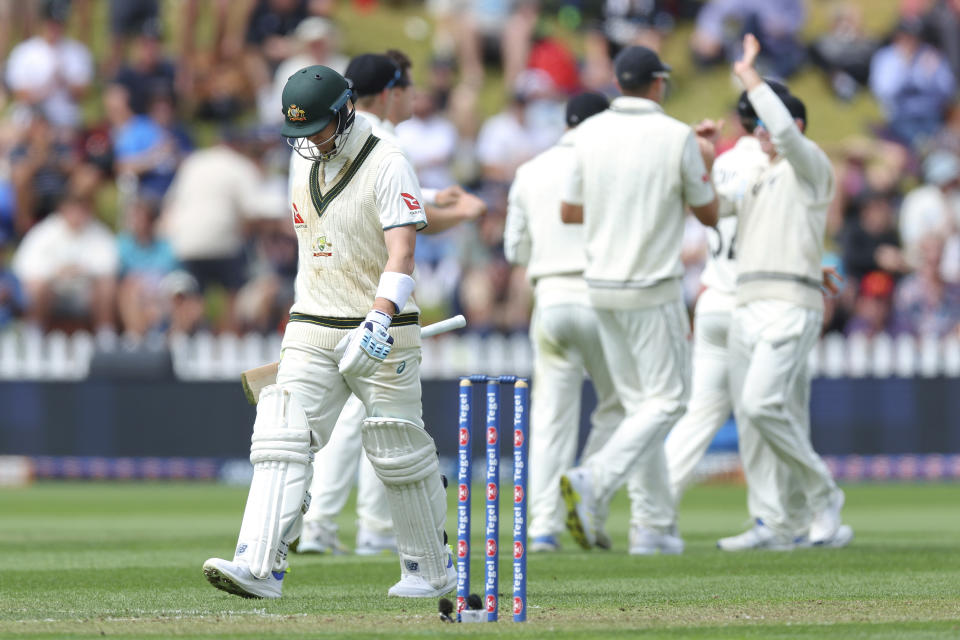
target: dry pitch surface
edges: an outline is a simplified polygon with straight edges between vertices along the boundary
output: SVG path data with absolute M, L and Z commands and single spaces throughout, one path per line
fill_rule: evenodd
M 505 556 L 501 564 L 502 621 L 494 625 L 449 625 L 438 622 L 435 602 L 387 599 L 386 590 L 399 574 L 394 557 L 295 557 L 281 601 L 248 601 L 213 590 L 204 580 L 199 567 L 209 555 L 231 555 L 245 496 L 243 489 L 197 484 L 135 484 L 43 483 L 28 489 L 0 489 L 0 638 L 156 637 L 221 638 L 427 637 L 454 634 L 570 638 L 960 638 L 960 484 L 848 485 L 846 517 L 858 536 L 848 550 L 807 550 L 784 553 L 723 554 L 713 547 L 717 537 L 738 532 L 746 524 L 743 487 L 717 486 L 694 488 L 682 504 L 680 525 L 689 549 L 683 556 L 640 558 L 625 555 L 628 510 L 623 497 L 614 503 L 610 525 L 618 549 L 612 552 L 582 552 L 566 537 L 564 552 L 530 557 L 530 622 L 520 625 L 509 622 L 510 565 Z M 342 520 L 345 541 L 352 540 L 352 514 Z M 482 567 L 474 560 L 474 591 L 482 586 Z M 482 522 L 481 504 L 474 523 Z

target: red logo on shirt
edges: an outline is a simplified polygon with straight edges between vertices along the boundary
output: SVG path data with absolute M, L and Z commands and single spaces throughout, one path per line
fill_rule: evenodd
M 710 180 L 710 178 L 708 174 L 706 172 L 701 178 L 703 183 L 708 183 Z
M 293 221 L 295 225 L 306 225 L 295 203 L 291 203 L 293 211 Z
M 400 194 L 406 205 L 411 211 L 417 211 L 421 209 L 421 206 L 418 200 L 412 195 L 408 193 L 403 192 Z

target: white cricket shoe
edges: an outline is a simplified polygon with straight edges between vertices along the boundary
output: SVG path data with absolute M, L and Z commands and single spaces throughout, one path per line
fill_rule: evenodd
M 542 536 L 535 536 L 531 539 L 527 550 L 531 553 L 556 552 L 561 550 L 561 546 L 559 541 L 555 535 L 546 535 Z
M 596 526 L 596 501 L 593 495 L 589 471 L 583 467 L 578 467 L 561 476 L 561 493 L 567 508 L 566 526 L 574 539 L 581 547 L 588 550 L 595 546 L 597 541 Z
M 811 545 L 819 545 L 833 538 L 837 533 L 842 524 L 841 513 L 845 500 L 845 495 L 842 490 L 837 489 L 824 508 L 814 514 L 810 527 L 808 535 Z
M 320 522 L 306 521 L 303 526 L 303 530 L 296 545 L 296 553 L 302 554 L 309 553 L 343 555 L 349 551 L 339 540 L 336 531 Z
M 675 530 L 667 533 L 661 533 L 655 530 L 638 525 L 632 525 L 630 529 L 629 542 L 629 555 L 652 555 L 658 552 L 667 555 L 677 555 L 682 553 L 684 549 L 684 543 Z
M 757 518 L 753 527 L 745 532 L 735 536 L 722 538 L 717 542 L 717 546 L 720 550 L 732 552 L 754 550 L 787 551 L 795 549 L 798 545 L 797 541 L 787 536 L 779 534 L 764 524 L 762 520 Z
M 273 572 L 265 579 L 260 579 L 254 576 L 246 564 L 229 561 L 218 558 L 210 558 L 203 564 L 203 572 L 209 582 L 218 589 L 245 598 L 262 598 L 273 599 L 281 597 L 282 585 L 285 572 Z
M 396 554 L 398 551 L 396 537 L 394 533 L 379 533 L 359 525 L 357 533 L 355 554 L 361 555 Z
M 831 538 L 815 543 L 807 545 L 813 548 L 842 548 L 850 544 L 854 537 L 853 529 L 849 525 L 843 524 L 838 528 L 836 533 Z
M 419 575 L 409 574 L 403 574 L 400 580 L 388 590 L 388 596 L 412 598 L 432 598 L 444 595 L 454 590 L 457 586 L 458 575 L 456 566 L 454 565 L 451 552 L 448 556 L 445 581 L 441 586 L 437 587 Z

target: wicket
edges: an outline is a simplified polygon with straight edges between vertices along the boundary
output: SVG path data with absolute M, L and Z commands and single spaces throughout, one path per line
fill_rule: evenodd
M 500 427 L 499 395 L 501 384 L 513 384 L 513 456 L 514 464 L 513 483 L 513 622 L 525 622 L 527 605 L 526 590 L 526 548 L 527 544 L 526 507 L 528 414 L 528 380 L 512 376 L 477 376 L 461 377 L 459 391 L 458 519 L 457 561 L 458 579 L 456 610 L 459 620 L 466 605 L 470 589 L 471 486 L 472 472 L 472 428 L 473 384 L 485 383 L 486 413 L 486 459 L 485 594 L 484 604 L 488 622 L 498 621 L 499 556 L 499 461 Z

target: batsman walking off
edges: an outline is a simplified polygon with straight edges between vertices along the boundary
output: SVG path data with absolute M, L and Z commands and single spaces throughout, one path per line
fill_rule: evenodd
M 384 483 L 397 534 L 402 578 L 387 593 L 405 597 L 436 597 L 456 587 L 456 572 L 445 536 L 446 501 L 434 442 L 424 429 L 421 404 L 419 311 L 412 297 L 416 230 L 426 224 L 419 186 L 412 168 L 398 148 L 375 137 L 368 122 L 355 118 L 352 92 L 345 78 L 329 68 L 317 65 L 302 69 L 288 79 L 283 91 L 284 135 L 301 159 L 293 164 L 292 214 L 300 248 L 295 301 L 283 341 L 277 383 L 260 391 L 250 453 L 254 471 L 233 561 L 213 557 L 204 564 L 204 574 L 215 587 L 245 597 L 280 598 L 287 565 L 287 549 L 300 533 L 303 512 L 307 510 L 314 453 L 328 441 L 336 421 L 351 391 L 363 402 L 367 415 L 362 428 L 362 444 L 379 478 Z
M 652 50 L 637 46 L 624 49 L 615 60 L 616 81 L 624 95 L 613 100 L 610 109 L 580 124 L 574 137 L 574 162 L 561 209 L 564 222 L 584 224 L 587 260 L 585 275 L 589 298 L 598 319 L 600 337 L 617 393 L 627 415 L 603 447 L 561 478 L 561 486 L 568 509 L 568 529 L 583 548 L 595 546 L 597 523 L 613 494 L 635 470 L 643 474 L 632 505 L 630 553 L 682 553 L 683 543 L 675 531 L 675 510 L 663 450 L 663 440 L 685 410 L 689 395 L 689 321 L 682 297 L 680 252 L 687 205 L 704 225 L 716 225 L 717 202 L 708 171 L 713 158 L 713 146 L 685 124 L 665 115 L 661 107 L 669 69 Z

